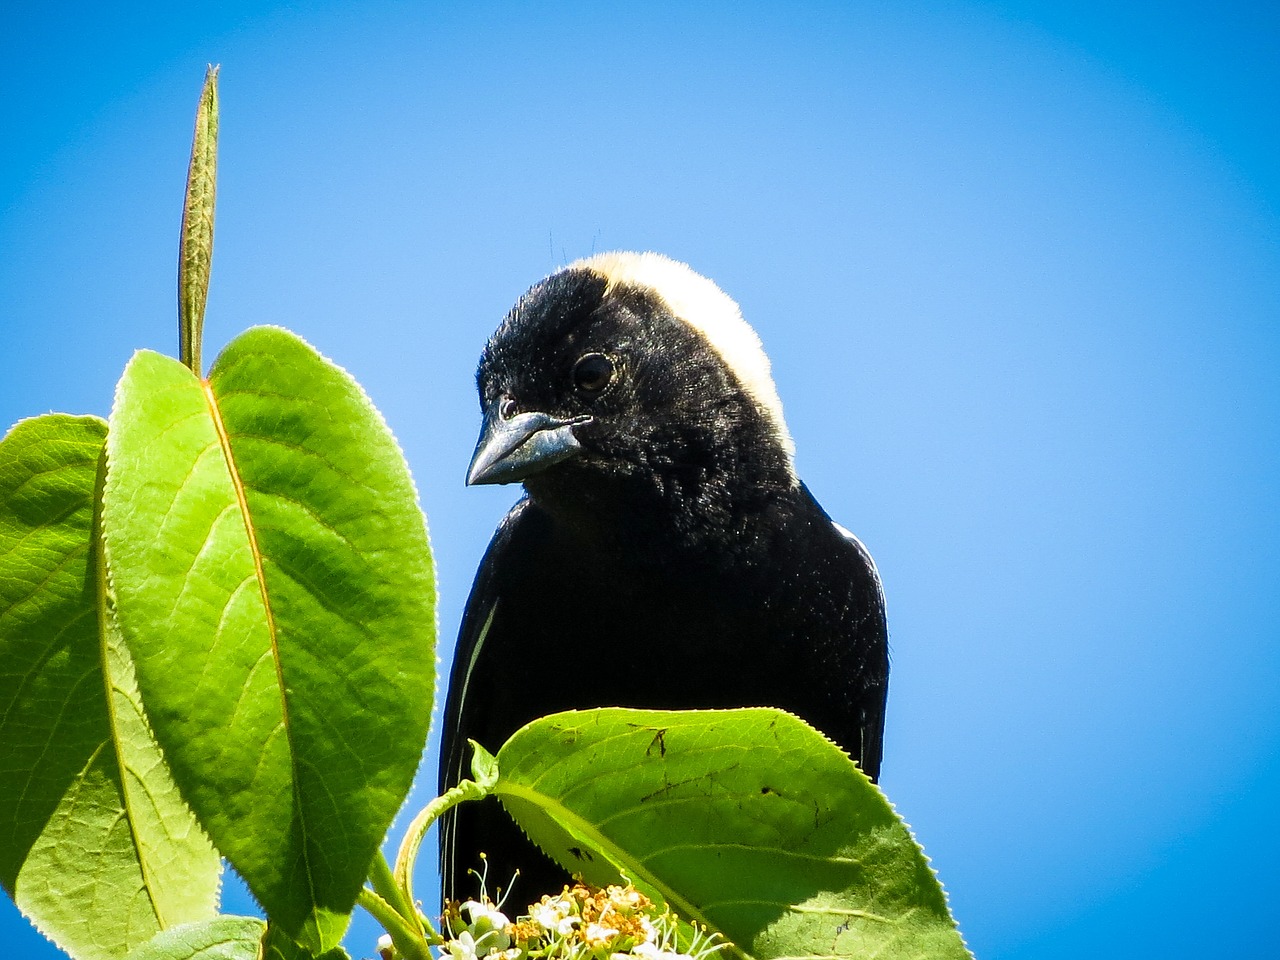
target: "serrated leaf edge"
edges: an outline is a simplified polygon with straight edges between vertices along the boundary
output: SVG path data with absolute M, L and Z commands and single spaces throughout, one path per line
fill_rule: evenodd
M 427 544 L 431 571 L 434 655 L 437 666 L 432 694 L 432 706 L 428 728 L 428 736 L 424 743 L 423 756 L 441 706 L 440 688 L 443 681 L 439 651 L 439 586 L 429 523 L 415 477 L 410 468 L 401 443 L 385 417 L 356 377 L 342 365 L 320 350 L 312 342 L 280 324 L 256 324 L 241 332 L 232 342 L 259 330 L 271 331 L 283 334 L 303 345 L 323 362 L 331 367 L 351 388 L 367 411 L 376 419 L 390 441 L 409 484 L 415 506 L 421 519 L 424 536 Z M 210 379 L 222 357 L 221 351 L 210 371 Z

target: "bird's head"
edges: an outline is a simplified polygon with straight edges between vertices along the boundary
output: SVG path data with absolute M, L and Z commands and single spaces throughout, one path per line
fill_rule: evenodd
M 732 299 L 689 267 L 654 253 L 608 253 L 577 261 L 532 287 L 511 310 L 485 348 L 476 376 L 485 423 L 466 479 L 469 484 L 524 482 L 532 496 L 590 496 L 601 489 L 625 490 L 628 498 L 692 501 L 727 489 L 790 489 L 796 485 L 791 444 L 766 355 Z

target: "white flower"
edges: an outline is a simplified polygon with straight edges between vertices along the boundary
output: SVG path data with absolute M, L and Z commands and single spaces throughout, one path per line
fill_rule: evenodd
M 621 909 L 639 909 L 646 900 L 640 892 L 633 887 L 621 887 L 617 885 L 608 887 L 607 892 L 615 905 Z
M 472 900 L 466 900 L 461 906 L 461 910 L 466 911 L 470 918 L 472 927 L 486 924 L 491 928 L 498 928 L 505 927 L 511 921 L 491 902 L 483 902 Z
M 642 929 L 644 933 L 643 943 L 653 943 L 658 937 L 658 931 L 648 917 L 642 915 L 639 920 Z
M 470 932 L 464 930 L 455 938 L 444 943 L 444 949 L 452 960 L 478 960 L 477 947 L 475 940 Z
M 539 903 L 531 905 L 529 917 L 547 932 L 563 936 L 568 936 L 579 922 L 579 918 L 571 914 L 571 905 L 561 897 L 552 898 L 544 897 Z
M 604 947 L 615 937 L 619 934 L 618 930 L 599 923 L 589 923 L 582 934 L 582 939 L 590 946 L 594 948 Z
M 507 917 L 490 902 L 466 900 L 460 908 L 471 918 L 467 930 L 474 938 L 476 950 L 483 946 L 485 954 L 496 951 L 504 951 L 512 945 L 507 929 L 510 923 Z

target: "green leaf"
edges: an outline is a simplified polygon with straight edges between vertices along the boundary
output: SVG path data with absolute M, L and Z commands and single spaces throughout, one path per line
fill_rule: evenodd
M 261 941 L 261 960 L 350 960 L 349 956 L 342 947 L 335 947 L 318 954 L 299 944 L 274 925 L 269 925 Z
M 95 496 L 106 425 L 98 418 L 49 415 L 20 422 L 0 444 L 0 878 L 19 907 L 47 937 L 81 960 L 121 957 L 162 928 L 214 915 L 220 860 L 178 795 L 144 719 L 127 650 L 121 645 L 109 608 L 94 532 Z
M 249 917 L 219 916 L 211 920 L 187 925 L 162 932 L 131 953 L 125 960 L 349 960 L 347 953 L 340 947 L 315 955 L 301 947 L 274 927 L 269 928 L 262 920 Z
M 260 947 L 265 927 L 264 921 L 256 918 L 232 916 L 219 916 L 212 919 L 166 930 L 129 954 L 127 960 L 258 960 Z
M 499 779 L 494 791 L 527 833 L 564 866 L 596 885 L 617 882 L 624 876 L 668 903 L 681 917 L 722 933 L 743 956 L 755 958 L 930 958 L 969 958 L 927 859 L 881 793 L 840 749 L 795 716 L 773 709 L 680 712 L 609 709 L 556 714 L 521 728 L 498 753 Z
M 473 754 L 471 766 L 472 778 L 481 789 L 487 791 L 492 790 L 497 781 L 499 774 L 499 769 L 496 758 L 492 755 L 481 745 L 473 740 L 468 740 L 473 750 Z
M 122 629 L 135 659 L 144 702 L 183 795 L 277 926 L 316 954 L 336 946 L 385 831 L 408 790 L 424 744 L 434 687 L 434 582 L 425 524 L 403 456 L 378 412 L 353 380 L 295 336 L 278 328 L 254 328 L 233 341 L 218 359 L 206 384 L 173 359 L 143 351 L 133 357 L 118 387 L 108 442 L 104 529 Z

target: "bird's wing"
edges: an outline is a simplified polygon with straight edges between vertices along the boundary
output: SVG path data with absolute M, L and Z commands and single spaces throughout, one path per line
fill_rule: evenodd
M 883 733 L 887 692 L 887 613 L 882 582 L 877 568 L 868 550 L 854 534 L 839 524 L 832 521 L 834 528 L 854 549 L 869 578 L 873 595 L 853 599 L 871 607 L 870 621 L 860 626 L 860 631 L 878 632 L 886 653 L 882 673 L 877 677 L 864 678 L 868 688 L 859 720 L 861 767 L 873 781 L 878 779 L 883 753 Z
M 468 775 L 471 750 L 464 732 L 475 725 L 469 720 L 478 705 L 467 697 L 472 675 L 478 664 L 499 602 L 498 585 L 501 581 L 500 570 L 520 519 L 530 502 L 524 498 L 510 510 L 497 529 L 481 562 L 466 605 L 455 650 L 444 717 L 439 778 L 440 793 L 454 786 Z M 442 874 L 447 884 L 454 873 L 457 820 L 447 814 L 441 821 L 439 836 Z
M 841 536 L 854 547 L 869 572 L 874 583 L 877 596 L 879 609 L 883 612 L 885 608 L 885 602 L 882 582 L 877 568 L 868 550 L 857 536 L 837 522 L 832 521 L 832 525 Z

